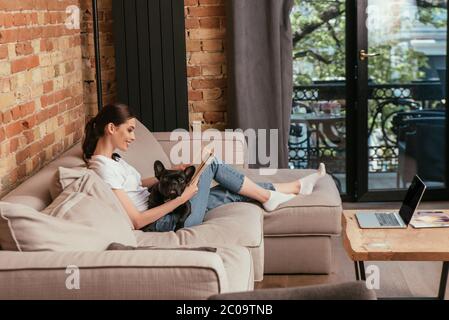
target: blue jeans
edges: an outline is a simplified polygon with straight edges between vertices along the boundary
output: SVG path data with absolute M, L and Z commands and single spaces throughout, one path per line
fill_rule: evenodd
M 214 157 L 210 163 L 205 169 L 201 175 L 198 182 L 198 193 L 189 200 L 191 204 L 191 213 L 185 223 L 185 227 L 191 227 L 202 223 L 207 212 L 221 205 L 233 202 L 253 202 L 253 199 L 238 194 L 243 184 L 245 176 L 230 166 L 224 163 L 218 158 Z M 153 223 L 150 229 L 157 232 L 173 231 L 175 227 L 175 223 L 172 214 L 167 214 Z M 257 183 L 260 187 L 270 190 L 275 190 L 273 183 Z M 212 179 L 220 184 L 210 189 Z

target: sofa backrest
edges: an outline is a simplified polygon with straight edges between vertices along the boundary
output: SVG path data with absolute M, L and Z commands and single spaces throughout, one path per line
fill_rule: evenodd
M 81 141 L 77 144 L 47 165 L 38 172 L 2 198 L 1 201 L 24 204 L 40 211 L 49 205 L 52 200 L 50 193 L 50 189 L 51 183 L 55 183 L 54 176 L 60 166 L 69 168 L 76 167 L 86 167 L 82 157 Z M 170 162 L 168 157 L 165 153 L 161 146 L 150 131 L 140 122 L 136 120 L 136 140 L 130 146 L 127 152 L 118 152 L 122 157 L 126 161 L 132 165 L 141 173 L 143 178 L 154 176 L 153 166 L 154 160 L 161 160 L 165 165 L 169 166 Z
M 1 199 L 4 201 L 26 205 L 40 211 L 46 207 L 51 203 L 50 186 L 52 182 L 56 171 L 59 166 L 73 168 L 71 167 L 85 166 L 82 156 L 81 143 L 79 143 L 51 162 L 34 175 L 26 180 L 16 188 Z
M 124 160 L 137 169 L 143 178 L 154 176 L 154 171 L 153 166 L 155 161 L 159 160 L 166 166 L 170 167 L 171 164 L 169 158 L 160 144 L 153 134 L 140 122 L 136 120 L 136 131 L 135 129 L 136 140 L 131 144 L 126 152 L 118 152 Z

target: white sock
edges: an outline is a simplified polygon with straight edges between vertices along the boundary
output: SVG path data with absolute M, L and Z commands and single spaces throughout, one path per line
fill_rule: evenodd
M 325 176 L 326 172 L 325 166 L 324 163 L 320 163 L 319 168 L 316 172 L 310 175 L 303 178 L 299 179 L 300 183 L 300 189 L 299 194 L 306 195 L 310 195 L 312 192 L 314 187 L 318 180 Z
M 270 194 L 270 196 L 269 200 L 263 203 L 262 204 L 266 211 L 270 212 L 271 211 L 275 210 L 279 205 L 288 201 L 292 199 L 297 195 L 293 194 L 287 194 L 276 191 L 269 190 Z

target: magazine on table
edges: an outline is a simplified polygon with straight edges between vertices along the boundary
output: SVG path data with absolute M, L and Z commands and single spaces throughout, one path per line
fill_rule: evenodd
M 428 210 L 430 211 L 417 211 L 414 215 L 412 221 L 409 223 L 415 228 L 436 228 L 449 227 L 449 213 L 441 211 Z

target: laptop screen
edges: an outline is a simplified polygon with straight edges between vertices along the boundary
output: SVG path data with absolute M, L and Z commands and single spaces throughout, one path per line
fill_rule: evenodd
M 405 224 L 408 224 L 412 218 L 413 214 L 419 203 L 426 188 L 425 184 L 422 181 L 418 176 L 415 176 L 407 192 L 399 213 L 401 217 Z

